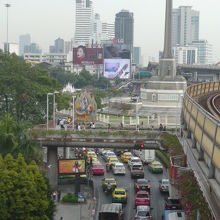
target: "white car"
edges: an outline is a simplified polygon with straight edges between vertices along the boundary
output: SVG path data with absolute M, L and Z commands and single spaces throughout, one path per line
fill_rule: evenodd
M 116 163 L 112 165 L 112 170 L 114 175 L 118 174 L 125 175 L 126 173 L 125 168 L 123 164 L 124 163 Z
M 115 153 L 111 151 L 106 151 L 108 152 L 104 153 L 103 158 L 105 161 L 109 161 L 107 160 L 111 157 L 116 157 Z
M 132 167 L 133 164 L 141 164 L 142 166 L 142 162 L 140 158 L 138 157 L 131 157 L 131 158 L 128 162 L 128 166 L 131 167 Z

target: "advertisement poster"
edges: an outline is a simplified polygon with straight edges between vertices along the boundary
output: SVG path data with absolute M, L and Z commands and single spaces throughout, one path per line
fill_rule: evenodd
M 70 174 L 69 175 L 75 174 L 77 172 L 81 173 L 79 174 L 84 174 L 85 172 L 86 167 L 85 166 L 85 160 L 82 160 L 73 159 L 69 160 L 61 160 L 57 161 L 59 162 L 59 174 L 62 175 L 62 174 L 66 175 Z
M 97 106 L 94 96 L 89 93 L 85 90 L 76 98 L 75 105 L 75 107 L 76 121 L 85 122 L 91 122 L 95 123 L 96 122 L 96 118 Z
M 95 65 L 95 64 L 98 65 L 103 64 L 103 49 L 101 48 L 86 48 L 85 46 L 81 45 L 76 48 L 73 48 L 73 64 Z
M 129 79 L 130 77 L 130 59 L 105 59 L 104 62 L 104 77 L 111 79 L 116 79 L 114 78 L 119 77 L 121 79 Z
M 122 44 L 108 44 L 104 45 L 104 59 L 131 59 L 131 52 L 129 46 L 130 45 Z

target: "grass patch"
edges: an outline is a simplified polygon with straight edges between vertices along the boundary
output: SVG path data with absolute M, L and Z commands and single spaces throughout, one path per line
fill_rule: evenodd
M 67 203 L 75 204 L 78 203 L 78 197 L 73 194 L 70 193 L 66 194 L 64 197 L 63 195 L 62 202 Z
M 169 158 L 166 153 L 164 153 L 158 150 L 156 150 L 155 153 L 156 153 L 156 157 L 161 161 L 164 166 L 164 167 L 168 168 L 169 166 Z

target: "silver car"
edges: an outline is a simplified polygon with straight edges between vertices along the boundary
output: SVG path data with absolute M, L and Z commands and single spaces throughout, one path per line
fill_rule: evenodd
M 152 219 L 151 210 L 149 206 L 137 206 L 137 212 L 136 210 L 135 220 L 150 220 Z

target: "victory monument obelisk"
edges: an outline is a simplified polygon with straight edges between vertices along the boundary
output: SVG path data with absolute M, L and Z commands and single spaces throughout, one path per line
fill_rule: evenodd
M 146 84 L 145 88 L 141 89 L 142 108 L 142 112 L 146 112 L 147 115 L 156 114 L 158 118 L 158 126 L 161 122 L 164 125 L 169 126 L 169 123 L 177 127 L 177 118 L 180 115 L 182 99 L 187 86 L 185 78 L 181 76 L 176 76 L 176 63 L 172 51 L 172 12 L 173 0 L 166 0 L 165 28 L 164 43 L 164 49 L 162 58 L 159 62 L 159 74 L 152 76 Z M 179 125 L 179 118 L 178 120 L 178 127 Z

